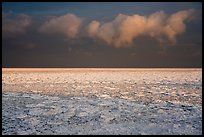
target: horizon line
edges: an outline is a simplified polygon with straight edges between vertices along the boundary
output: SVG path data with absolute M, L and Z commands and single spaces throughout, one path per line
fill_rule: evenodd
M 191 69 L 197 69 L 202 70 L 202 66 L 201 68 L 2 68 L 2 70 L 61 70 L 59 69 L 64 70 L 139 70 L 144 69 L 149 70 L 147 69 L 151 70 L 149 69 L 156 70 L 169 70 L 167 69 L 171 70 L 178 69 L 182 70 Z

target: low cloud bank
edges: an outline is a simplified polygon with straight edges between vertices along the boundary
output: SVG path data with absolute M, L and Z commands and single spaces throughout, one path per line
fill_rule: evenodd
M 91 22 L 88 26 L 88 34 L 90 37 L 100 39 L 104 41 L 108 44 L 113 46 L 117 48 L 124 47 L 132 46 L 133 40 L 139 36 L 146 35 L 152 37 L 156 39 L 161 43 L 168 41 L 172 45 L 176 44 L 176 36 L 185 32 L 186 30 L 186 26 L 185 21 L 190 20 L 194 11 L 195 10 L 189 9 L 191 10 L 185 10 L 177 12 L 169 16 L 164 13 L 164 11 L 162 11 L 156 12 L 148 16 L 142 16 L 137 14 L 130 16 L 122 14 L 119 14 L 113 21 L 105 23 L 99 23 L 101 22 L 95 20 Z

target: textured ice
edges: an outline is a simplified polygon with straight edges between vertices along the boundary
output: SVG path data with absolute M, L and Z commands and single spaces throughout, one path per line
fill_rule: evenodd
M 163 134 L 178 135 L 183 134 L 202 135 L 202 69 L 114 69 L 107 70 L 101 69 L 97 70 L 91 69 L 75 69 L 49 70 L 45 71 L 41 70 L 14 70 L 3 70 L 2 77 L 2 134 L 23 134 L 28 135 L 32 134 L 41 135 L 60 134 L 64 135 L 69 134 L 98 134 L 129 135 L 133 134 L 138 135 L 142 134 L 154 135 Z

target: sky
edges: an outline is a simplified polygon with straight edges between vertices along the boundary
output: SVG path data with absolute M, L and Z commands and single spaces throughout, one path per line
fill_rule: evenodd
M 105 68 L 158 68 L 162 67 L 181 68 L 202 67 L 202 3 L 198 2 L 2 2 L 2 67 L 21 68 L 84 68 L 90 68 L 94 67 Z

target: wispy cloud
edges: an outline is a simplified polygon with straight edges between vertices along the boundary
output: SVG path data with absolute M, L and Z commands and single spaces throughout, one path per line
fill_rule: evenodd
M 136 14 L 131 16 L 122 14 L 119 14 L 113 21 L 105 23 L 99 23 L 101 22 L 95 20 L 91 22 L 88 26 L 88 33 L 90 37 L 100 39 L 117 48 L 124 47 L 132 46 L 133 44 L 133 39 L 138 38 L 136 37 L 146 35 L 154 38 L 158 40 L 161 44 L 167 41 L 172 45 L 176 44 L 176 36 L 185 32 L 186 28 L 186 26 L 185 21 L 190 19 L 191 18 L 194 11 L 194 10 L 190 9 L 189 10 L 185 10 L 177 12 L 169 16 L 164 13 L 164 11 L 160 11 L 152 14 L 148 16 L 143 16 Z

